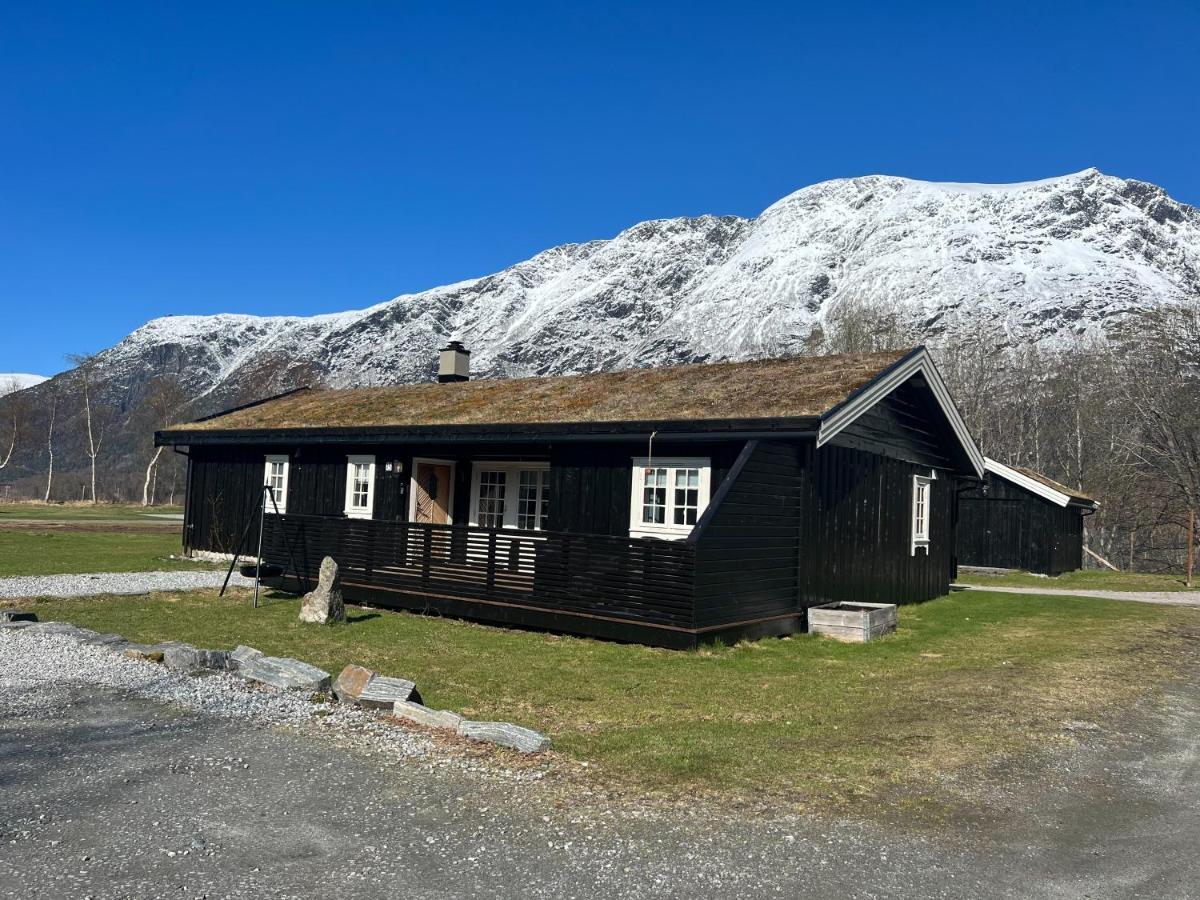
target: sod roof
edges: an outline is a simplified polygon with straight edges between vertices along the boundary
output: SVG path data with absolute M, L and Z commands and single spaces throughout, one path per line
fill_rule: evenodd
M 1036 471 L 1023 467 L 1011 466 L 1011 468 L 1025 476 L 1065 495 L 1074 500 L 1089 503 L 1096 503 L 1094 498 L 1078 490 L 1059 483 Z
M 222 431 L 489 425 L 528 425 L 820 417 L 913 351 L 880 352 L 638 369 L 586 375 L 500 379 L 334 390 L 304 390 L 203 420 L 168 428 L 170 433 Z

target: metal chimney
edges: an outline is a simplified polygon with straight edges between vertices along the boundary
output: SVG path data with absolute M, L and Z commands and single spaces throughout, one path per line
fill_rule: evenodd
M 469 369 L 470 351 L 466 349 L 460 341 L 450 341 L 447 346 L 440 349 L 439 356 L 438 382 L 442 383 L 468 381 L 470 376 Z

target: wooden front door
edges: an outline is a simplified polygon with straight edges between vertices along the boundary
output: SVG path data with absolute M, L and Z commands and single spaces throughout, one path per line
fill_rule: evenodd
M 437 524 L 447 524 L 450 520 L 451 467 L 446 464 L 422 462 L 417 462 L 415 468 L 415 490 L 414 521 L 418 523 Z

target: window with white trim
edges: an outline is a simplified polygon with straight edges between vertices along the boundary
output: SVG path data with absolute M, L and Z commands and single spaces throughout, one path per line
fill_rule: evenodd
M 277 506 L 279 514 L 286 512 L 289 466 L 289 456 L 282 454 L 270 454 L 265 456 L 264 485 L 269 486 L 272 490 L 275 501 L 274 507 L 268 498 L 266 504 L 266 511 L 273 514 Z
M 471 524 L 479 527 L 530 530 L 545 530 L 548 526 L 549 480 L 549 464 L 544 463 L 475 462 L 473 466 L 471 516 Z
M 912 500 L 912 535 L 911 554 L 916 555 L 918 549 L 923 549 L 928 554 L 930 541 L 929 536 L 930 503 L 932 483 L 932 478 L 914 475 L 913 479 Z
M 350 517 L 361 518 L 371 518 L 373 514 L 374 492 L 375 457 L 371 455 L 349 455 L 347 459 L 347 470 L 345 508 L 345 514 Z
M 688 536 L 707 507 L 710 497 L 710 460 L 706 458 L 646 458 L 633 459 L 630 519 L 630 535 L 680 539 Z

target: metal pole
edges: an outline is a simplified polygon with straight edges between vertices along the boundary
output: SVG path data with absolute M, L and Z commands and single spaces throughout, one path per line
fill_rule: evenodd
M 263 490 L 260 495 L 260 525 L 258 537 L 257 558 L 254 589 L 253 608 L 258 609 L 262 561 L 262 547 L 267 493 L 273 491 L 269 485 L 264 485 Z

